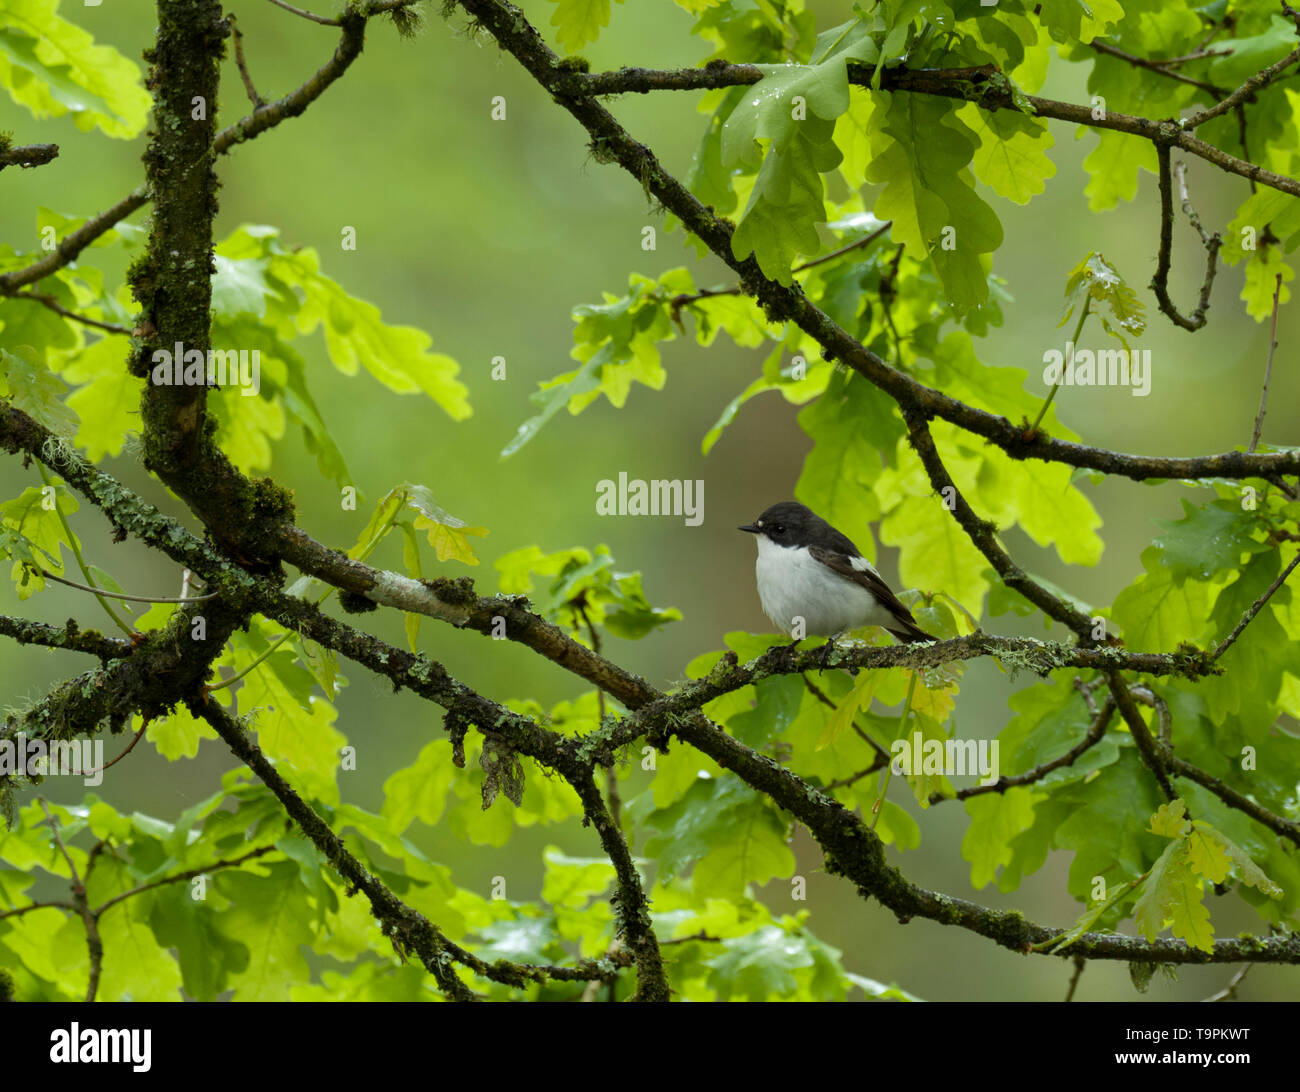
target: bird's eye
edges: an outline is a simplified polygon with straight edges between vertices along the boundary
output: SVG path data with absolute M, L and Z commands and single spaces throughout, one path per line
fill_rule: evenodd
M 785 529 L 783 524 L 777 524 L 771 529 L 777 534 L 783 534 Z

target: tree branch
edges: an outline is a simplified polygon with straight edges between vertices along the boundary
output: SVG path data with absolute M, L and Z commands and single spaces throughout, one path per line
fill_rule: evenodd
M 1260 404 L 1248 450 L 1251 454 L 1256 451 L 1262 432 L 1263 421 L 1265 415 L 1274 354 L 1277 346 L 1276 332 L 1282 282 L 1282 275 L 1279 271 L 1275 279 L 1269 347 L 1267 355 L 1265 376 L 1261 392 Z
M 1172 121 L 1158 121 L 1112 111 L 1097 115 L 1091 107 L 1020 93 L 994 65 L 934 69 L 884 68 L 881 73 L 880 91 L 908 91 L 973 102 L 984 110 L 1029 110 L 1037 116 L 1133 135 L 1152 142 L 1164 140 L 1227 171 L 1295 196 L 1300 196 L 1300 181 L 1278 174 L 1231 155 L 1195 136 L 1192 130 L 1215 115 L 1208 110 L 1182 125 Z M 754 85 L 767 75 L 759 65 L 718 63 L 701 68 L 670 70 L 623 68 L 617 71 L 591 74 L 565 70 L 543 84 L 550 90 L 577 97 L 670 90 L 692 90 Z M 874 66 L 848 62 L 849 83 L 873 91 Z M 498 18 L 494 24 L 485 23 L 503 46 L 514 53 L 513 43 L 523 43 L 524 31 L 512 37 L 505 21 Z M 500 6 L 500 0 L 462 0 L 461 6 L 479 18 L 489 5 Z M 1263 85 L 1259 84 L 1239 100 L 1235 91 L 1225 109 L 1231 109 Z M 529 64 L 536 56 L 531 49 L 519 60 L 540 78 Z
M 737 259 L 730 248 L 734 226 L 703 206 L 677 179 L 667 172 L 648 148 L 633 139 L 594 96 L 617 90 L 646 90 L 643 70 L 620 70 L 611 81 L 566 69 L 516 7 L 501 0 L 462 0 L 461 6 L 493 35 L 587 131 L 604 156 L 617 162 L 739 276 L 742 284 L 774 321 L 790 320 L 822 346 L 827 359 L 839 359 L 903 405 L 949 421 L 1000 446 L 1014 459 L 1041 459 L 1133 478 L 1273 477 L 1300 474 L 1300 452 L 1248 455 L 1241 452 L 1187 459 L 1169 459 L 1125 454 L 1049 438 L 1041 433 L 1029 434 L 1005 418 L 974 408 L 924 385 L 881 360 L 814 306 L 797 286 L 783 286 L 764 275 L 753 258 Z M 983 106 L 1018 110 L 1009 87 L 990 80 L 1002 77 L 990 66 L 921 74 L 903 69 L 884 69 L 885 89 L 930 91 L 979 102 Z M 715 87 L 755 84 L 764 74 L 757 65 L 719 65 L 668 74 L 680 86 Z M 1154 139 L 1157 135 L 1194 154 L 1225 154 L 1180 132 L 1172 123 L 1155 123 L 1110 113 L 1108 126 Z M 1089 108 L 1074 107 L 1062 112 L 1064 119 L 1092 125 Z M 872 70 L 849 64 L 854 82 L 869 82 Z M 1300 195 L 1300 182 L 1271 175 L 1288 191 Z M 1269 173 L 1250 166 L 1249 176 L 1262 178 Z M 649 73 L 656 83 L 664 73 Z
M 1300 562 L 1300 553 L 1297 554 L 1269 587 L 1257 599 L 1247 610 L 1234 628 L 1214 650 L 1211 656 L 1211 661 L 1217 661 L 1235 642 L 1246 627 L 1254 618 Z
M 0 139 L 0 171 L 9 166 L 18 166 L 24 168 L 32 168 L 52 162 L 59 155 L 59 146 L 55 144 L 42 144 L 22 146 L 13 146 L 6 139 Z
M 1108 699 L 1096 713 L 1083 740 L 1064 755 L 1035 767 L 1021 774 L 1001 777 L 992 784 L 971 786 L 957 791 L 954 797 L 947 797 L 939 793 L 932 794 L 929 801 L 933 805 L 951 799 L 962 800 L 987 793 L 1002 793 L 1013 787 L 1021 787 L 1041 780 L 1054 770 L 1071 765 L 1083 754 L 1102 740 L 1116 707 L 1113 697 Z
M 1158 181 L 1161 204 L 1160 223 L 1160 236 L 1156 271 L 1150 285 L 1156 296 L 1161 311 L 1177 325 L 1191 332 L 1205 326 L 1210 296 L 1217 269 L 1217 257 L 1222 241 L 1220 235 L 1207 236 L 1190 205 L 1186 189 L 1183 166 L 1180 162 L 1180 181 L 1183 197 L 1183 207 L 1200 235 L 1207 251 L 1207 265 L 1197 308 L 1190 318 L 1185 318 L 1177 309 L 1169 295 L 1167 282 L 1171 266 L 1173 218 L 1171 163 L 1169 145 L 1157 142 Z

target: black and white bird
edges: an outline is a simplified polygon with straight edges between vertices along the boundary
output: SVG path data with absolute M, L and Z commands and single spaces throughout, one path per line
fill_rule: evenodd
M 848 630 L 879 624 L 902 642 L 932 641 L 937 639 L 920 628 L 911 614 L 849 538 L 800 503 L 791 501 L 771 505 L 754 523 L 737 528 L 757 537 L 756 580 L 762 607 L 767 616 L 785 633 L 794 637 L 803 622 L 801 636 L 826 636 L 833 639 Z

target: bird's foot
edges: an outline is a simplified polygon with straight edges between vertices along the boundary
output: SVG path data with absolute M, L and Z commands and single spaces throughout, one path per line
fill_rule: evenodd
M 829 657 L 834 648 L 835 642 L 835 635 L 828 639 L 826 644 L 823 648 L 821 660 L 821 670 L 824 671 L 827 669 Z

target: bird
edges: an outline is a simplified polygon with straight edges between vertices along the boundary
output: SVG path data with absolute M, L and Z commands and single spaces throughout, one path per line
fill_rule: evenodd
M 777 627 L 792 637 L 803 622 L 801 636 L 828 636 L 827 656 L 837 637 L 848 630 L 878 624 L 903 643 L 930 641 L 938 639 L 923 630 L 876 570 L 847 536 L 799 502 L 787 501 L 771 505 L 753 523 L 739 526 L 738 530 L 754 534 L 757 540 L 756 580 L 762 609 Z

